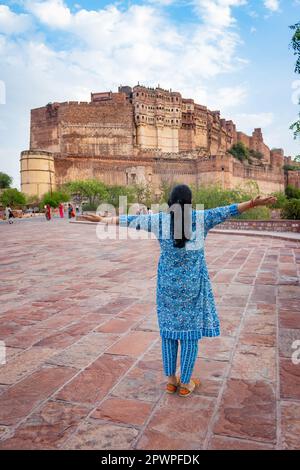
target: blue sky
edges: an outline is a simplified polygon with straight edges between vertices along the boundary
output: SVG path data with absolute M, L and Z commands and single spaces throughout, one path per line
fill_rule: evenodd
M 60 0 L 20 0 L 0 1 L 0 169 L 14 176 L 14 185 L 19 186 L 19 153 L 29 147 L 29 129 L 30 109 L 44 105 L 50 101 L 89 100 L 90 91 L 116 90 L 119 84 L 134 85 L 138 82 L 150 86 L 160 86 L 180 91 L 184 97 L 190 97 L 212 109 L 220 109 L 222 117 L 235 120 L 239 130 L 250 133 L 254 127 L 262 127 L 266 143 L 271 147 L 283 147 L 286 155 L 300 154 L 300 142 L 293 139 L 289 126 L 297 117 L 297 101 L 300 96 L 300 76 L 293 73 L 295 59 L 289 46 L 291 36 L 290 25 L 300 20 L 300 0 L 158 0 L 104 1 L 88 0 L 75 2 Z

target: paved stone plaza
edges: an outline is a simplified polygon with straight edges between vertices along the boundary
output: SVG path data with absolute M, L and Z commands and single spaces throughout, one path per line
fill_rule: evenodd
M 206 256 L 221 321 L 222 334 L 220 338 L 201 340 L 196 372 L 203 384 L 193 396 L 182 398 L 165 394 L 155 308 L 156 263 L 160 252 L 156 240 L 132 240 L 98 241 L 93 225 L 68 224 L 68 221 L 36 219 L 1 225 L 0 339 L 6 343 L 7 364 L 0 367 L 0 449 L 291 449 L 300 448 L 300 365 L 292 362 L 293 342 L 300 339 L 299 277 L 300 243 L 296 241 L 218 233 L 210 233 L 206 242 Z

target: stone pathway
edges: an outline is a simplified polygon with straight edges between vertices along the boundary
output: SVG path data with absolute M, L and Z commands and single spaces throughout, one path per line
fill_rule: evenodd
M 207 261 L 221 320 L 222 337 L 201 340 L 196 368 L 203 384 L 194 396 L 185 399 L 165 394 L 155 310 L 156 263 L 160 254 L 156 240 L 97 240 L 94 226 L 73 224 L 58 220 L 37 220 L 23 224 L 1 225 L 0 339 L 6 343 L 7 364 L 0 367 L 0 449 L 282 449 L 300 448 L 300 365 L 292 362 L 293 342 L 300 339 L 299 276 L 300 242 L 212 232 L 206 240 Z

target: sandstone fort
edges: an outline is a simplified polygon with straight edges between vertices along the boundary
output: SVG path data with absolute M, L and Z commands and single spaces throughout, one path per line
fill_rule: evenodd
M 31 111 L 30 148 L 21 153 L 21 188 L 24 193 L 38 196 L 66 182 L 73 180 L 95 178 L 112 185 L 147 184 L 158 196 L 162 182 L 183 182 L 196 185 L 218 183 L 224 188 L 232 188 L 248 180 L 256 180 L 262 193 L 282 191 L 287 183 L 300 187 L 299 172 L 284 172 L 283 165 L 291 162 L 291 157 L 285 157 L 282 149 L 270 149 L 264 142 L 261 129 L 256 127 L 250 136 L 238 131 L 233 120 L 221 119 L 219 111 L 212 111 L 175 91 L 137 85 L 132 88 L 128 86 L 120 86 L 117 92 L 91 93 L 91 102 L 73 102 L 51 103 Z M 245 163 L 233 157 L 228 150 L 240 140 L 255 156 L 258 152 L 261 158 L 253 158 Z

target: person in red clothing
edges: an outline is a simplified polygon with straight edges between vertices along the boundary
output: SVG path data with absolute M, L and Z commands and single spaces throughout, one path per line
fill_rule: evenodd
M 50 204 L 47 204 L 45 208 L 45 212 L 46 220 L 49 220 L 47 221 L 51 220 L 51 208 Z
M 64 218 L 64 207 L 62 203 L 60 203 L 59 206 L 59 210 L 60 218 Z

